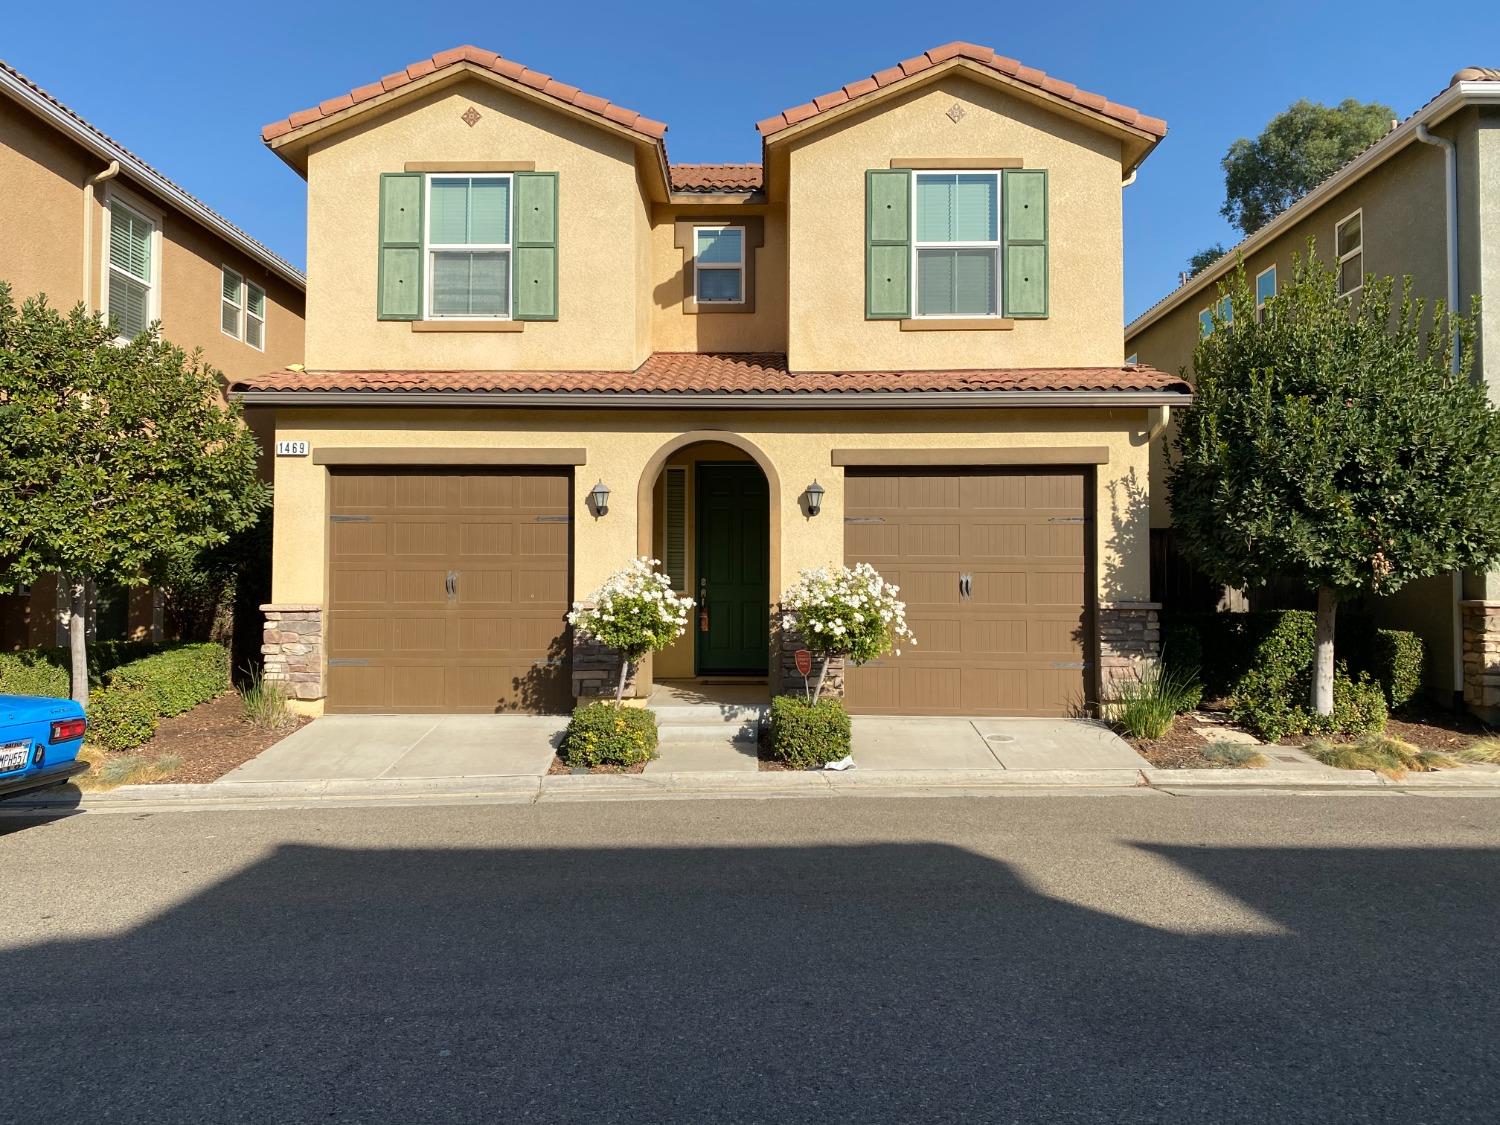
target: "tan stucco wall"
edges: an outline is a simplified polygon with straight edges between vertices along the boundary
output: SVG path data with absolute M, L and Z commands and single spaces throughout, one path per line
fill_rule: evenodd
M 787 348 L 787 230 L 784 205 L 775 203 L 740 207 L 660 206 L 653 209 L 652 248 L 653 285 L 649 298 L 652 311 L 653 351 L 785 352 Z M 675 222 L 681 221 L 734 224 L 748 216 L 757 216 L 762 224 L 764 245 L 747 251 L 753 255 L 754 311 L 749 313 L 699 312 L 691 315 L 684 312 L 685 259 L 683 249 L 675 245 Z M 863 242 L 854 251 L 863 255 Z
M 104 163 L 90 160 L 82 150 L 6 99 L 0 99 L 0 185 L 4 185 L 4 201 L 0 208 L 0 279 L 9 282 L 17 302 L 44 291 L 53 306 L 66 311 L 83 298 L 83 186 L 88 177 L 103 169 Z
M 587 463 L 576 470 L 573 513 L 574 598 L 582 598 L 638 551 L 638 490 L 647 462 L 664 446 L 687 431 L 725 430 L 748 440 L 774 468 L 782 489 L 772 514 L 780 536 L 779 554 L 772 558 L 773 594 L 791 582 L 799 569 L 843 561 L 843 470 L 829 463 L 833 448 L 951 448 L 1105 446 L 1110 460 L 1097 471 L 1097 593 L 1102 602 L 1145 600 L 1149 594 L 1144 430 L 1147 420 L 1144 410 L 970 410 L 961 412 L 771 411 L 688 413 L 609 411 L 526 411 L 349 408 L 320 410 L 283 408 L 277 413 L 277 439 L 307 440 L 313 448 L 586 448 Z M 303 458 L 277 458 L 272 598 L 279 603 L 325 603 L 327 468 Z M 600 478 L 613 490 L 608 514 L 596 520 L 585 506 L 586 491 Z M 798 503 L 802 489 L 815 478 L 827 488 L 821 515 L 808 519 Z
M 0 210 L 0 279 L 10 282 L 17 301 L 44 291 L 54 307 L 66 310 L 86 298 L 91 308 L 99 309 L 107 264 L 106 205 L 114 193 L 160 222 L 162 253 L 158 277 L 162 336 L 187 350 L 202 348 L 205 360 L 232 380 L 303 361 L 303 296 L 300 290 L 186 216 L 167 207 L 144 187 L 121 175 L 97 186 L 92 214 L 91 269 L 86 295 L 84 286 L 85 182 L 105 169 L 106 164 L 30 114 L 0 102 L 0 181 L 8 197 Z M 224 334 L 219 328 L 221 267 L 226 265 L 264 287 L 267 294 L 266 348 L 262 352 Z
M 789 362 L 794 370 L 911 368 L 924 369 L 1118 364 L 1121 360 L 1119 325 L 1123 320 L 1121 143 L 1077 122 L 966 77 L 954 74 L 790 143 Z M 1013 157 L 1049 172 L 1050 315 L 1044 320 L 1017 321 L 1013 331 L 902 332 L 897 321 L 864 319 L 865 171 L 904 157 L 935 159 Z M 966 111 L 956 124 L 945 115 L 956 102 Z
M 1429 300 L 1446 299 L 1443 156 L 1437 148 L 1417 143 L 1332 198 L 1244 259 L 1247 281 L 1253 286 L 1256 275 L 1275 264 L 1280 288 L 1284 288 L 1292 276 L 1293 253 L 1305 253 L 1309 238 L 1315 238 L 1320 258 L 1331 253 L 1336 224 L 1355 210 L 1363 210 L 1364 272 L 1380 275 L 1412 275 L 1417 295 Z M 1218 299 L 1216 284 L 1195 294 L 1146 328 L 1124 338 L 1124 353 L 1160 370 L 1192 376 L 1192 358 L 1199 334 L 1198 313 Z M 1165 484 L 1166 442 L 1156 444 L 1152 456 L 1152 527 L 1171 526 Z M 1438 131 L 1452 133 L 1453 125 Z
M 618 136 L 473 78 L 429 92 L 312 146 L 308 167 L 308 367 L 332 369 L 631 369 L 646 357 L 638 292 L 646 255 L 637 247 L 646 230 L 632 144 Z M 559 319 L 525 323 L 522 332 L 414 333 L 409 322 L 376 319 L 379 174 L 403 171 L 407 161 L 533 161 L 537 170 L 559 172 Z M 481 115 L 472 128 L 461 117 L 471 106 Z

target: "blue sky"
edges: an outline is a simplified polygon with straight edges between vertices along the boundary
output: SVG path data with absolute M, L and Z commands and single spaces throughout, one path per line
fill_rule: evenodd
M 1036 5 L 871 3 L 661 6 L 673 15 L 647 23 L 632 15 L 647 4 L 544 4 L 521 15 L 509 4 L 465 4 L 454 14 L 383 0 L 344 4 L 269 0 L 223 7 L 163 0 L 127 17 L 118 4 L 74 3 L 63 16 L 49 5 L 12 4 L 0 32 L 0 57 L 298 265 L 305 261 L 304 184 L 259 142 L 259 127 L 450 46 L 473 42 L 670 124 L 668 150 L 677 161 L 759 159 L 755 121 L 943 42 L 973 41 L 1169 121 L 1170 133 L 1125 194 L 1126 313 L 1134 317 L 1172 286 L 1189 253 L 1234 234 L 1218 213 L 1223 195 L 1220 157 L 1235 137 L 1257 134 L 1271 116 L 1300 96 L 1331 103 L 1347 97 L 1383 101 L 1404 117 L 1431 97 L 1464 65 L 1500 65 L 1500 4 L 1425 11 L 1381 0 L 1224 5 L 1081 2 Z

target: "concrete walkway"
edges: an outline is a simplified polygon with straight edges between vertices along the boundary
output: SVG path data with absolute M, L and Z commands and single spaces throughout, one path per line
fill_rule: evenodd
M 564 716 L 373 716 L 341 715 L 320 717 L 216 781 L 215 785 L 246 783 L 387 780 L 493 777 L 539 777 L 547 772 L 568 719 Z

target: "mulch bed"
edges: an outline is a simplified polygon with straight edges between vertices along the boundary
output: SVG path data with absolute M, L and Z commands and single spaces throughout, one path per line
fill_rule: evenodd
M 1465 749 L 1480 739 L 1495 735 L 1495 731 L 1466 713 L 1432 709 L 1411 712 L 1389 719 L 1382 733 L 1424 749 L 1453 752 Z M 1287 737 L 1280 740 L 1283 744 L 1303 746 L 1318 739 L 1335 743 L 1352 742 L 1357 736 L 1334 736 L 1300 735 Z
M 588 768 L 578 771 L 562 762 L 555 754 L 548 771 L 548 775 L 561 775 L 582 772 L 593 774 L 642 774 L 647 763 L 639 763 L 631 766 L 603 765 Z
M 1162 737 L 1155 740 L 1124 738 L 1132 747 L 1154 767 L 1165 769 L 1210 768 L 1215 765 L 1202 754 L 1207 743 L 1202 736 L 1194 732 L 1195 724 L 1185 715 L 1179 715 L 1173 721 L 1172 725 Z
M 257 728 L 244 720 L 239 695 L 229 692 L 182 715 L 161 719 L 154 738 L 134 753 L 148 756 L 173 755 L 181 758 L 181 764 L 167 776 L 150 783 L 206 783 L 217 779 L 286 737 L 310 720 L 297 715 L 282 728 L 272 731 Z

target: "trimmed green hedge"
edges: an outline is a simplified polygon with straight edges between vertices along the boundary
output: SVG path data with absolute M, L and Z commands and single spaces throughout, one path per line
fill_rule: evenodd
M 646 762 L 656 757 L 658 733 L 655 715 L 647 708 L 618 706 L 613 701 L 599 701 L 578 706 L 573 713 L 559 748 L 559 758 L 570 767 L 630 766 Z
M 108 688 L 135 687 L 149 698 L 157 716 L 166 717 L 181 714 L 228 691 L 230 686 L 227 652 L 222 645 L 211 643 L 185 645 L 156 653 L 117 667 L 105 677 Z
M 816 768 L 844 757 L 850 753 L 852 722 L 840 699 L 825 698 L 811 704 L 802 696 L 776 696 L 772 701 L 769 736 L 769 750 L 776 759 L 797 768 Z
M 1227 700 L 1236 719 L 1269 739 L 1297 733 L 1356 733 L 1383 729 L 1389 711 L 1412 704 L 1423 690 L 1424 648 L 1414 633 L 1376 628 L 1367 618 L 1353 615 L 1339 620 L 1334 715 L 1325 720 L 1308 709 L 1315 652 L 1315 615 L 1305 610 L 1256 612 L 1177 615 L 1163 624 L 1163 656 L 1169 667 L 1198 668 L 1207 697 Z
M 71 691 L 70 680 L 71 657 L 66 647 L 43 647 L 12 652 L 0 652 L 0 694 L 35 695 L 68 697 Z M 177 644 L 143 641 L 95 641 L 88 644 L 87 657 L 91 689 L 100 686 L 112 671 L 123 665 L 157 653 L 178 648 Z
M 157 718 L 152 701 L 147 693 L 134 686 L 110 686 L 91 693 L 87 714 L 88 722 L 87 741 L 92 745 L 111 751 L 128 751 L 148 742 L 155 735 Z

